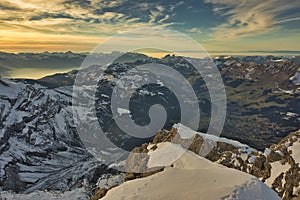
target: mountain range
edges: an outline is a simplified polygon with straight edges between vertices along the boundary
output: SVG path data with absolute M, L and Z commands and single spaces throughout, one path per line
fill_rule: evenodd
M 109 183 L 106 189 L 142 175 L 121 173 L 100 161 L 109 160 L 118 153 L 113 149 L 105 149 L 100 160 L 96 159 L 87 151 L 78 134 L 76 125 L 74 121 L 72 104 L 73 86 L 79 70 L 74 70 L 67 73 L 56 74 L 39 79 L 16 79 L 0 78 L 0 182 L 1 194 L 4 198 L 29 199 L 33 196 L 46 199 L 70 199 L 72 195 L 79 195 L 83 199 L 93 195 L 96 188 L 101 189 L 104 182 Z M 213 59 L 221 74 L 227 94 L 227 116 L 221 138 L 213 139 L 212 151 L 204 157 L 211 162 L 251 174 L 267 184 L 283 199 L 293 199 L 298 195 L 299 179 L 299 156 L 297 152 L 299 139 L 300 103 L 300 68 L 296 57 L 252 56 L 254 57 L 217 57 Z M 206 134 L 211 116 L 209 93 L 202 76 L 182 57 L 168 55 L 160 59 L 138 54 L 130 53 L 110 64 L 102 74 L 91 74 L 95 77 L 101 77 L 98 83 L 95 103 L 97 118 L 106 135 L 119 147 L 134 151 L 137 147 L 150 143 L 156 145 L 172 141 L 160 136 L 165 135 L 173 136 L 183 131 L 195 135 L 194 131 L 180 124 L 179 106 L 173 94 L 161 84 L 151 85 L 136 89 L 128 109 L 137 124 L 144 125 L 149 123 L 148 111 L 153 102 L 164 106 L 168 115 L 164 129 L 155 136 L 138 140 L 125 134 L 117 127 L 112 114 L 110 101 L 114 85 L 111 80 L 120 78 L 127 71 L 145 63 L 165 64 L 180 72 L 190 83 L 198 98 L 201 118 L 197 132 Z M 0 53 L 1 67 L 14 63 L 15 68 L 27 62 L 35 66 L 61 66 L 72 67 L 80 64 L 86 54 L 69 53 L 63 54 L 12 54 Z M 199 143 L 192 143 L 189 150 L 193 152 L 190 156 L 195 160 L 203 143 L 211 144 L 198 135 L 192 137 Z M 88 112 L 86 122 L 95 120 Z M 101 64 L 83 69 L 92 71 Z M 61 57 L 62 63 L 57 62 L 56 56 Z M 109 165 L 120 164 L 111 161 Z M 58 195 L 52 191 L 59 191 Z M 11 195 L 9 191 L 16 193 Z M 209 161 L 198 161 L 204 163 Z

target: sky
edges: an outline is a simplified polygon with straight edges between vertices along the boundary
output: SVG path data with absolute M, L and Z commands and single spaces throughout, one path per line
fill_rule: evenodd
M 187 35 L 197 41 L 208 51 L 276 51 L 281 50 L 300 51 L 300 0 L 294 0 L 187 0 L 183 1 L 173 0 L 47 0 L 1 0 L 0 5 L 0 51 L 9 52 L 41 52 L 45 51 L 56 52 L 64 51 L 85 52 L 91 51 L 96 45 L 117 34 L 142 27 L 154 27 L 175 30 Z

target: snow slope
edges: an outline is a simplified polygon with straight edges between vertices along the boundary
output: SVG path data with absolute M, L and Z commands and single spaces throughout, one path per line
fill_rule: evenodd
M 197 134 L 201 136 L 202 138 L 215 142 L 222 142 L 233 145 L 235 147 L 245 151 L 246 152 L 253 152 L 258 151 L 254 149 L 245 144 L 243 144 L 235 140 L 228 139 L 223 137 L 221 137 L 214 135 L 197 132 L 184 125 L 179 123 L 180 124 L 176 124 L 172 127 L 175 127 L 178 131 L 179 134 L 182 139 L 188 139 L 193 137 Z
M 121 185 L 110 190 L 103 199 L 106 200 L 117 200 L 122 199 L 127 200 L 138 199 L 149 199 L 180 200 L 184 199 L 195 200 L 214 200 L 218 199 L 227 200 L 239 199 L 246 200 L 260 199 L 265 200 L 275 200 L 280 199 L 274 191 L 269 188 L 263 183 L 256 178 L 248 174 L 213 163 L 191 152 L 186 152 L 174 162 L 172 166 L 166 167 L 164 171 L 142 179 L 136 179 L 132 181 L 128 181 Z M 179 155 L 183 149 L 178 146 L 171 143 L 165 143 L 167 144 L 162 144 L 154 151 L 149 153 L 151 166 L 158 166 L 165 165 L 167 161 L 174 152 L 179 151 Z M 163 148 L 164 155 L 162 157 L 159 148 Z M 170 152 L 169 156 L 166 152 Z

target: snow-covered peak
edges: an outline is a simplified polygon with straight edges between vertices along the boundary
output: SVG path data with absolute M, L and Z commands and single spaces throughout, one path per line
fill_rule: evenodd
M 228 139 L 223 137 L 221 137 L 214 135 L 197 132 L 182 124 L 179 123 L 172 126 L 178 130 L 178 133 L 182 139 L 188 139 L 192 138 L 197 134 L 201 136 L 202 138 L 216 142 L 222 142 L 233 145 L 235 147 L 242 150 L 242 149 L 247 151 L 248 152 L 255 152 L 256 150 L 252 148 L 245 144 L 243 144 L 235 140 Z
M 21 83 L 16 83 L 12 81 L 7 79 L 1 78 L 0 81 L 0 92 L 1 90 L 0 96 L 5 96 L 11 99 L 16 99 L 18 95 L 26 86 L 25 84 Z
M 152 170 L 172 166 L 174 167 L 185 155 L 193 152 L 199 160 L 210 160 L 216 165 L 220 164 L 224 166 L 248 173 L 256 177 L 278 193 L 282 197 L 286 198 L 292 195 L 299 196 L 299 185 L 296 184 L 300 181 L 299 168 L 299 151 L 300 145 L 299 132 L 291 134 L 279 144 L 273 145 L 263 151 L 259 151 L 237 141 L 212 135 L 196 132 L 187 127 L 182 124 L 175 124 L 170 131 L 164 130 L 159 132 L 155 137 L 152 143 L 142 146 L 143 151 L 147 152 L 146 168 L 144 162 L 139 162 L 140 157 L 138 156 L 129 159 L 129 163 L 140 163 L 138 167 L 140 169 Z M 204 157 L 200 157 L 202 147 L 208 145 L 214 145 Z M 177 164 L 181 168 L 195 169 L 198 166 L 190 164 L 185 165 L 184 162 L 179 165 Z
M 123 184 L 108 191 L 102 200 L 136 199 L 168 199 L 179 200 L 186 199 L 195 200 L 204 199 L 209 200 L 222 199 L 226 200 L 237 199 L 245 200 L 262 199 L 267 199 L 278 200 L 280 199 L 274 191 L 269 188 L 263 183 L 256 178 L 248 174 L 213 163 L 191 152 L 187 152 L 180 146 L 170 143 L 166 143 L 159 145 L 157 149 L 149 152 L 149 162 L 153 165 L 159 166 L 167 163 L 170 157 L 174 155 L 180 155 L 184 151 L 183 155 L 179 157 L 170 166 L 165 168 L 163 172 L 158 173 L 149 177 L 126 182 Z

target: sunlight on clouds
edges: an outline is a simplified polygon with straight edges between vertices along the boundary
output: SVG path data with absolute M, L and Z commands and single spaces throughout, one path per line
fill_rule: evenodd
M 109 11 L 98 14 L 94 13 L 96 9 L 102 10 L 105 8 L 121 5 L 123 1 L 114 1 L 94 0 L 90 2 L 81 1 L 75 2 L 63 0 L 54 0 L 50 1 L 36 0 L 18 0 L 11 2 L 7 0 L 3 0 L 1 4 L 7 7 L 13 7 L 16 9 L 5 9 L 1 10 L 2 15 L 0 19 L 0 32 L 2 36 L 0 39 L 1 50 L 11 51 L 15 52 L 30 48 L 31 45 L 32 50 L 48 50 L 46 45 L 49 44 L 49 49 L 58 48 L 59 45 L 65 45 L 65 48 L 60 47 L 59 49 L 66 49 L 71 47 L 74 50 L 74 46 L 79 45 L 74 51 L 88 46 L 85 50 L 89 50 L 91 44 L 95 45 L 102 41 L 103 37 L 107 37 L 118 33 L 122 31 L 143 27 L 155 26 L 160 27 L 166 27 L 172 24 L 164 22 L 170 17 L 167 15 L 163 15 L 164 7 L 159 5 L 150 10 L 151 14 L 149 21 L 141 21 L 140 17 L 131 18 L 122 13 Z M 83 6 L 83 3 L 88 4 Z
M 189 37 L 184 35 L 179 32 L 163 29 L 143 28 L 139 28 L 128 32 L 124 32 L 121 34 L 111 38 L 95 48 L 93 51 L 98 53 L 105 52 L 119 51 L 122 52 L 140 52 L 156 57 L 162 57 L 168 53 L 188 57 L 193 57 L 198 58 L 207 57 L 207 52 L 200 44 L 193 40 Z M 141 51 L 145 49 L 148 51 Z M 139 49 L 142 47 L 144 49 Z
M 281 19 L 276 22 L 276 24 L 284 23 L 287 22 L 296 21 L 300 20 L 300 17 L 295 17 L 293 18 Z
M 4 36 L 0 41 L 1 50 L 10 52 L 35 51 L 67 51 L 73 49 L 76 51 L 88 51 L 92 49 L 95 45 L 102 41 L 106 39 L 106 37 L 91 37 L 79 35 L 61 35 L 59 36 L 55 34 L 47 34 L 35 32 L 26 32 L 10 30 L 0 30 L 0 35 Z
M 194 14 L 198 12 L 197 16 L 206 19 L 207 16 L 197 11 L 199 2 L 195 0 L 189 2 L 183 1 L 179 1 L 178 3 L 160 0 L 135 2 L 130 0 L 52 0 L 48 1 L 40 0 L 2 0 L 0 4 L 0 51 L 11 51 L 15 52 L 26 51 L 47 51 L 58 50 L 89 51 L 94 46 L 108 37 L 125 31 L 142 27 L 150 27 L 169 28 L 182 31 L 201 42 L 207 44 L 208 48 L 233 48 L 231 42 L 247 44 L 246 40 L 243 41 L 239 38 L 254 38 L 261 35 L 268 35 L 272 38 L 275 38 L 275 34 L 283 32 L 285 23 L 294 23 L 300 19 L 299 13 L 289 13 L 290 10 L 300 8 L 300 1 L 288 0 L 284 1 L 280 0 L 268 0 L 264 1 L 256 0 L 243 1 L 231 0 L 201 0 L 211 5 L 200 9 L 210 9 L 210 11 L 220 18 L 218 22 L 212 23 L 208 26 L 205 24 L 198 24 L 197 19 Z M 257 41 L 253 40 L 258 48 L 263 48 Z M 291 42 L 285 46 L 294 47 L 294 42 Z M 291 37 L 297 33 L 287 33 L 288 37 Z M 249 47 L 245 46 L 242 48 L 252 48 L 251 43 Z M 280 48 L 275 43 L 273 47 Z M 218 47 L 221 42 L 223 46 Z
M 267 1 L 254 0 L 241 2 L 234 0 L 204 0 L 208 3 L 211 3 L 215 6 L 214 11 L 219 15 L 228 16 L 227 21 L 219 26 L 213 29 L 215 33 L 216 39 L 220 40 L 229 39 L 234 39 L 240 37 L 244 37 L 256 35 L 270 33 L 281 28 L 273 26 L 277 23 L 277 16 L 291 9 L 298 7 L 300 8 L 300 2 L 292 0 L 283 1 L 279 0 Z
M 245 38 L 238 38 L 234 40 L 221 40 L 207 41 L 203 42 L 199 41 L 203 46 L 203 47 L 209 51 L 235 51 L 235 55 L 249 55 L 249 52 L 244 51 L 267 51 L 290 50 L 299 50 L 299 44 L 300 32 L 297 30 L 293 31 L 287 30 L 280 31 L 282 32 L 273 33 L 271 38 L 269 35 L 260 36 Z M 240 51 L 242 53 L 236 53 Z M 262 52 L 258 53 L 262 55 Z M 257 54 L 257 52 L 253 54 Z M 270 55 L 271 53 L 267 53 Z
M 97 8 L 104 8 L 102 7 L 110 8 L 122 5 L 124 2 L 124 0 L 107 0 L 109 1 L 105 0 L 91 0 L 90 3 L 92 7 Z

